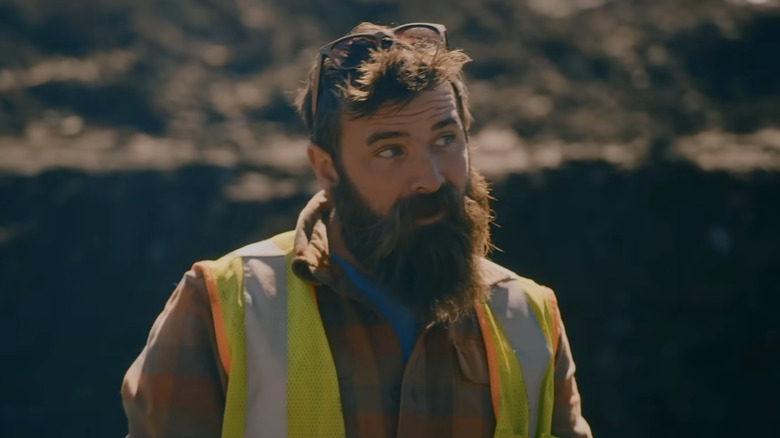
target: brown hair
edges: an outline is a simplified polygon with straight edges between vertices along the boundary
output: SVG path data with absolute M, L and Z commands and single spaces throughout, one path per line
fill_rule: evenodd
M 340 129 L 339 120 L 342 110 L 356 119 L 374 115 L 386 102 L 401 108 L 422 92 L 433 89 L 444 83 L 450 83 L 455 94 L 458 110 L 466 135 L 472 121 L 468 106 L 468 96 L 462 73 L 462 66 L 471 60 L 463 51 L 457 50 L 416 51 L 400 44 L 395 44 L 389 48 L 375 51 L 355 70 L 340 70 L 334 67 L 328 58 L 323 60 L 316 117 L 312 117 L 311 103 L 313 90 L 321 55 L 317 55 L 309 73 L 307 86 L 300 92 L 296 100 L 296 106 L 313 143 L 324 149 L 338 163 L 340 157 L 339 150 Z M 371 33 L 390 28 L 369 23 L 361 23 L 348 34 Z

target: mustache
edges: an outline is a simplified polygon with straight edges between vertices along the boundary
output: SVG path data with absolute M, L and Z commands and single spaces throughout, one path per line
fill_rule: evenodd
M 463 196 L 452 184 L 444 184 L 436 192 L 415 194 L 407 197 L 397 202 L 390 214 L 403 226 L 411 225 L 419 220 L 428 218 L 443 213 L 447 216 L 451 216 L 458 213 L 463 203 Z
M 464 197 L 452 184 L 444 184 L 436 192 L 414 194 L 399 200 L 384 219 L 379 221 L 380 229 L 374 230 L 382 235 L 378 240 L 377 253 L 385 255 L 390 254 L 402 240 L 419 230 L 418 221 L 443 213 L 443 217 L 437 222 L 437 226 L 452 227 L 454 223 L 459 223 L 465 214 L 463 209 Z
M 379 258 L 390 254 L 403 238 L 412 234 L 420 228 L 417 221 L 444 213 L 438 224 L 451 224 L 464 216 L 464 196 L 453 184 L 445 183 L 436 192 L 428 193 L 418 193 L 404 197 L 396 202 L 385 216 L 381 216 L 364 207 L 356 205 L 350 206 L 356 210 L 340 217 L 344 226 L 350 229 L 354 233 L 361 234 L 365 239 L 376 243 L 374 250 L 374 255 Z M 355 193 L 349 197 L 360 196 Z
M 463 195 L 452 184 L 444 184 L 434 193 L 421 193 L 410 195 L 397 201 L 391 208 L 389 212 L 383 217 L 368 211 L 363 211 L 363 215 L 373 216 L 369 224 L 350 223 L 346 217 L 341 218 L 351 229 L 363 232 L 380 232 L 384 233 L 390 231 L 400 232 L 414 228 L 417 221 L 428 218 L 445 212 L 445 217 L 451 217 L 460 213 L 464 202 Z

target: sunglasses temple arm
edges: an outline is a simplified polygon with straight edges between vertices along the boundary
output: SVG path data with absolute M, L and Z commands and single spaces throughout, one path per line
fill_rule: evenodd
M 311 118 L 310 122 L 313 128 L 314 125 L 318 100 L 319 88 L 321 79 L 324 57 L 322 54 L 319 56 L 319 60 L 317 68 L 315 72 L 312 90 L 311 91 L 311 109 Z

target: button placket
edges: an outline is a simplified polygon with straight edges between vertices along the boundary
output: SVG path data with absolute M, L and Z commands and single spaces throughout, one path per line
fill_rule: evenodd
M 409 436 L 414 432 L 408 429 L 413 426 L 407 420 L 409 414 L 416 414 L 424 411 L 424 407 L 426 402 L 424 385 L 426 381 L 424 346 L 424 339 L 429 328 L 424 328 L 422 332 L 418 337 L 415 346 L 404 371 L 400 391 L 400 397 L 397 436 L 400 438 Z

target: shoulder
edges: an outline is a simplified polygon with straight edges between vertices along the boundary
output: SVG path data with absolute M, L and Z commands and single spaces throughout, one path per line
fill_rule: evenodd
M 283 277 L 286 270 L 287 256 L 292 251 L 294 236 L 294 232 L 286 232 L 265 240 L 253 243 L 233 251 L 215 260 L 208 260 L 200 261 L 194 264 L 191 271 L 197 276 L 204 285 L 212 302 L 221 301 L 241 293 L 245 285 L 249 284 L 259 287 L 268 293 L 275 294 L 278 288 L 277 281 Z
M 534 310 L 530 307 L 535 304 L 538 309 L 546 309 L 553 314 L 557 313 L 557 300 L 554 291 L 546 286 L 542 285 L 531 279 L 521 276 L 510 270 L 487 259 L 482 259 L 481 268 L 483 277 L 490 287 L 490 296 L 488 301 L 494 312 L 504 314 L 529 317 Z
M 283 257 L 290 253 L 293 247 L 294 231 L 288 231 L 264 240 L 252 243 L 232 251 L 215 260 L 203 260 L 199 261 L 193 265 L 193 271 L 199 275 L 203 275 L 204 271 L 209 270 L 221 272 L 237 264 L 241 264 L 243 259 L 248 258 L 270 258 Z
M 225 257 L 275 257 L 284 256 L 290 253 L 293 249 L 296 231 L 288 231 L 279 234 L 267 239 L 247 245 L 232 252 Z
M 562 323 L 556 296 L 552 289 L 527 278 L 521 276 L 489 260 L 483 259 L 482 269 L 484 277 L 491 287 L 491 295 L 488 302 L 491 309 L 502 323 L 502 325 L 509 326 L 512 321 L 535 319 L 541 325 L 552 345 L 552 351 L 557 352 Z
M 545 301 L 556 301 L 555 294 L 549 287 L 542 285 L 531 279 L 522 276 L 496 263 L 486 259 L 482 259 L 480 268 L 484 279 L 491 288 L 494 295 L 496 293 L 510 295 L 524 295 L 529 294 Z

